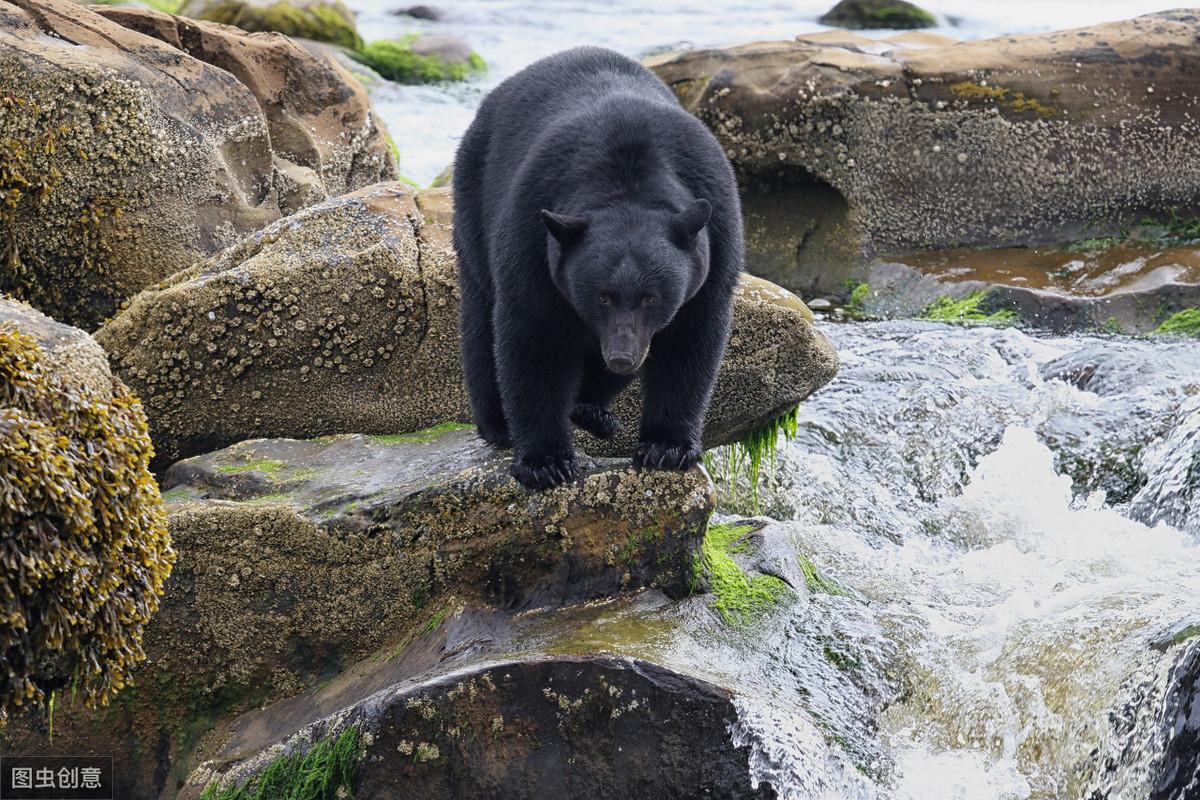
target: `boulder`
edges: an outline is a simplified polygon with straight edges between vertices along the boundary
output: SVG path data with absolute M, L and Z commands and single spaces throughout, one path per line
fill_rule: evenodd
M 709 125 L 725 147 L 745 188 L 750 270 L 791 287 L 818 282 L 834 290 L 867 255 L 956 246 L 1027 245 L 1109 235 L 1145 217 L 1200 211 L 1200 103 L 1192 77 L 1200 68 L 1200 13 L 1179 9 L 1085 29 L 933 46 L 910 38 L 864 43 L 845 33 L 667 54 L 647 61 L 689 109 Z
M 93 328 L 134 292 L 223 248 L 305 202 L 395 176 L 395 166 L 361 89 L 349 76 L 279 37 L 253 38 L 224 27 L 183 21 L 151 11 L 103 8 L 101 13 L 65 0 L 15 0 L 0 5 L 0 172 L 6 203 L 0 213 L 0 287 L 64 321 Z
M 248 32 L 278 32 L 286 35 L 326 42 L 353 49 L 362 46 L 362 40 L 357 31 L 354 13 L 340 0 L 185 0 L 177 13 L 196 19 L 232 25 Z
M 445 13 L 440 7 L 425 5 L 416 5 L 410 7 L 393 10 L 391 14 L 397 16 L 404 16 L 429 21 L 439 21 L 445 18 Z
M 158 488 L 148 469 L 151 447 L 146 422 L 136 398 L 109 371 L 103 352 L 85 333 L 53 321 L 27 306 L 0 296 L 0 620 L 0 729 L 12 712 L 53 710 L 54 694 L 69 686 L 81 703 L 103 703 L 127 685 L 134 667 L 146 657 L 142 648 L 143 630 L 156 608 L 174 558 Z
M 452 209 L 448 190 L 413 191 L 397 183 L 376 186 L 317 205 L 272 225 L 225 252 L 137 295 L 126 309 L 96 334 L 118 372 L 141 394 L 150 418 L 160 465 L 252 437 L 308 437 L 333 433 L 390 434 L 417 430 L 446 420 L 470 421 L 470 408 L 462 382 L 459 352 L 456 263 L 451 240 Z M 747 277 L 737 295 L 732 336 L 707 420 L 705 446 L 734 442 L 793 408 L 836 373 L 837 355 L 826 338 L 812 325 L 810 313 L 796 297 L 772 285 Z M 640 412 L 635 385 L 613 405 L 623 420 L 624 432 L 613 442 L 600 442 L 580 434 L 579 443 L 592 454 L 629 456 Z
M 464 41 L 456 36 L 442 35 L 411 34 L 397 40 L 376 40 L 351 53 L 352 57 L 375 70 L 388 80 L 411 84 L 466 80 L 470 74 L 486 70 L 486 62 Z
M 937 20 L 930 12 L 904 0 L 841 0 L 832 9 L 818 19 L 821 24 L 854 29 L 915 29 L 937 26 Z
M 639 472 L 611 462 L 592 463 L 579 483 L 532 495 L 508 477 L 506 461 L 468 431 L 445 426 L 408 436 L 343 436 L 309 440 L 257 440 L 176 464 L 163 480 L 170 528 L 179 556 L 161 608 L 146 630 L 147 663 L 110 710 L 59 710 L 52 747 L 37 728 L 13 727 L 3 745 L 6 753 L 104 753 L 118 760 L 118 797 L 172 797 L 193 766 L 228 738 L 228 723 L 240 712 L 308 690 L 342 673 L 348 681 L 366 669 L 432 667 L 427 661 L 394 661 L 410 642 L 437 627 L 449 611 L 465 605 L 516 613 L 656 586 L 676 596 L 696 588 L 695 561 L 715 499 L 711 482 L 700 468 L 687 473 Z M 297 714 L 315 710 L 301 702 Z

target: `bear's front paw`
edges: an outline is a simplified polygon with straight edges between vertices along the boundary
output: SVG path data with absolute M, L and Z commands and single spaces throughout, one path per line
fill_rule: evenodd
M 634 451 L 633 458 L 633 465 L 638 468 L 673 470 L 687 470 L 696 465 L 702 459 L 702 451 L 698 446 L 688 444 L 682 445 L 654 442 L 641 442 Z
M 571 421 L 580 428 L 600 439 L 612 439 L 620 429 L 620 423 L 615 415 L 602 407 L 594 404 L 582 403 L 575 406 L 571 413 Z
M 514 458 L 509 473 L 524 487 L 533 491 L 545 490 L 575 480 L 581 473 L 573 452 L 547 456 L 525 456 Z

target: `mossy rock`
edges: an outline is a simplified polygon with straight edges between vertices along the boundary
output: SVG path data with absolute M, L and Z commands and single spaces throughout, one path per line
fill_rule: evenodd
M 157 609 L 162 588 L 174 560 L 158 487 L 148 469 L 151 447 L 144 414 L 134 394 L 109 374 L 101 349 L 82 332 L 53 322 L 29 307 L 0 297 L 0 618 L 0 664 L 0 727 L 10 712 L 40 710 L 67 687 L 85 704 L 105 703 L 130 682 L 131 669 L 146 657 L 142 649 L 143 630 Z
M 904 0 L 842 0 L 818 20 L 821 24 L 852 29 L 917 29 L 937 26 L 937 19 L 929 12 Z
M 466 80 L 471 74 L 484 71 L 487 66 L 481 57 L 460 40 L 449 36 L 428 36 L 413 34 L 398 40 L 385 40 L 373 41 L 352 54 L 355 59 L 370 67 L 387 79 L 401 83 L 416 84 Z
M 212 0 L 190 0 L 182 5 L 178 13 L 192 18 L 232 25 L 249 32 L 277 32 L 289 36 L 330 43 L 353 49 L 362 46 L 362 40 L 358 33 L 353 12 L 339 0 Z

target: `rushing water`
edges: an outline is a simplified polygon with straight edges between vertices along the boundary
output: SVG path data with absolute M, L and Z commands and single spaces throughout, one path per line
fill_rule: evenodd
M 488 72 L 463 84 L 415 87 L 385 82 L 370 86 L 373 103 L 401 149 L 401 173 L 425 186 L 451 162 L 456 145 L 484 94 L 502 80 L 537 59 L 566 48 L 586 44 L 606 46 L 636 58 L 673 48 L 725 46 L 760 40 L 783 39 L 824 28 L 816 20 L 837 0 L 733 0 L 723 3 L 676 0 L 649 3 L 632 0 L 439 0 L 429 2 L 446 12 L 443 20 L 434 22 L 393 15 L 391 11 L 417 4 L 416 0 L 350 0 L 365 40 L 397 38 L 409 33 L 459 36 L 474 48 L 490 66 Z M 939 15 L 938 32 L 959 39 L 974 39 L 1002 34 L 1041 31 L 1093 24 L 1180 6 L 1171 0 L 1010 0 L 1002 4 L 973 0 L 933 0 L 920 4 Z M 886 36 L 894 31 L 867 34 Z
M 646 600 L 606 607 L 595 619 L 554 624 L 562 648 L 635 654 L 733 687 L 742 717 L 734 738 L 753 747 L 753 773 L 792 800 L 823 798 L 967 799 L 1078 798 L 1101 789 L 1110 800 L 1142 798 L 1160 745 L 1127 753 L 1128 739 L 1112 721 L 1128 703 L 1148 742 L 1158 736 L 1156 702 L 1178 650 L 1161 646 L 1175 633 L 1200 622 L 1200 348 L 1195 343 L 1095 337 L 1042 339 L 1013 329 L 969 328 L 917 322 L 823 324 L 844 359 L 840 375 L 803 405 L 799 435 L 779 453 L 775 483 L 761 498 L 771 518 L 751 559 L 761 571 L 787 576 L 786 562 L 805 555 L 844 590 L 841 594 L 809 593 L 747 630 L 719 624 L 702 597 L 679 604 Z

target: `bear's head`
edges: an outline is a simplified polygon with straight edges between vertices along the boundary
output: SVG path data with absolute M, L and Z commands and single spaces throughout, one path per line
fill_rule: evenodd
M 707 279 L 709 268 L 709 242 L 706 228 L 712 211 L 709 202 L 699 198 L 680 210 L 621 207 L 608 208 L 578 216 L 542 211 L 541 216 L 547 231 L 548 260 L 553 283 L 599 340 L 601 353 L 608 369 L 621 375 L 636 372 L 647 357 L 653 336 L 669 324 L 683 304 L 695 296 Z

